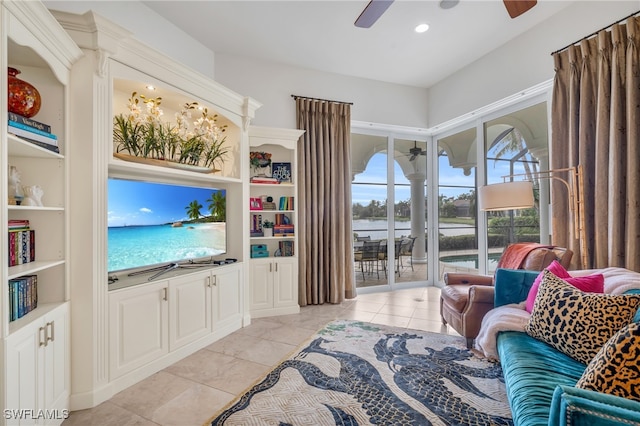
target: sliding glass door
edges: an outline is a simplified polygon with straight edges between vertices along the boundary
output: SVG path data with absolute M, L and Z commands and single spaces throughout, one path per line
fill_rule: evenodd
M 418 282 L 425 284 L 427 280 L 426 197 L 427 143 L 423 141 L 362 134 L 352 134 L 352 205 L 354 240 L 354 271 L 358 288 L 375 287 Z M 377 255 L 370 253 L 376 251 Z

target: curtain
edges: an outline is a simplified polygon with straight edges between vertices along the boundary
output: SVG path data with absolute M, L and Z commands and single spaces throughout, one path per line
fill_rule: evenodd
M 574 253 L 571 266 L 582 269 L 615 266 L 640 271 L 640 72 L 638 53 L 640 42 L 640 18 L 633 17 L 553 55 L 555 70 L 552 106 L 551 169 L 582 166 L 584 177 L 583 219 L 586 238 L 581 247 L 573 229 L 574 216 L 568 209 L 566 191 L 561 182 L 552 182 L 553 207 L 552 226 L 554 244 L 570 248 Z M 585 253 L 586 262 L 580 260 Z
M 298 129 L 306 131 L 300 139 L 298 148 L 299 218 L 299 270 L 300 274 L 299 305 L 304 306 L 312 304 L 338 303 L 356 296 L 355 287 L 351 213 L 350 104 L 296 97 L 296 120 Z

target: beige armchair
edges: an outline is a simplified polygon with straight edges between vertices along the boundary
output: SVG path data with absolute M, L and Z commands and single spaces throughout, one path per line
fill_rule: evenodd
M 440 313 L 443 324 L 448 324 L 466 339 L 467 347 L 471 348 L 473 341 L 478 335 L 483 317 L 490 310 L 494 308 L 494 283 L 493 276 L 478 275 L 474 274 L 453 272 L 444 274 L 445 287 L 441 290 L 440 305 Z M 517 264 L 498 266 L 513 269 L 520 269 L 540 271 L 556 260 L 565 268 L 569 267 L 573 252 L 569 249 L 551 246 L 534 246 L 519 259 Z M 508 252 L 510 248 L 514 249 L 513 245 L 505 249 L 502 260 Z M 520 248 L 525 244 L 519 244 Z

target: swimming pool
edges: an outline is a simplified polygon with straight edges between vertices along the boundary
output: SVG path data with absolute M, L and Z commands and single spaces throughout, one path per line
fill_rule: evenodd
M 479 263 L 477 254 L 470 254 L 466 255 L 452 255 L 444 256 L 440 257 L 440 261 L 448 264 L 457 266 L 462 267 L 474 269 L 479 269 Z M 497 266 L 498 261 L 503 253 L 490 253 L 488 256 L 489 261 L 488 264 L 489 270 L 495 270 Z

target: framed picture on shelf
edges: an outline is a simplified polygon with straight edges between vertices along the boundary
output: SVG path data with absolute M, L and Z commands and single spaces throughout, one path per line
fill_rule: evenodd
M 272 154 L 267 152 L 250 151 L 250 155 L 251 175 L 253 177 L 257 177 L 272 178 L 272 159 L 271 161 Z
M 250 198 L 250 209 L 253 210 L 263 210 L 263 207 L 261 198 L 257 197 L 255 198 L 251 197 L 253 198 Z
M 279 182 L 288 182 L 288 183 L 292 182 L 291 169 L 291 162 L 272 162 L 272 177 L 278 179 Z

